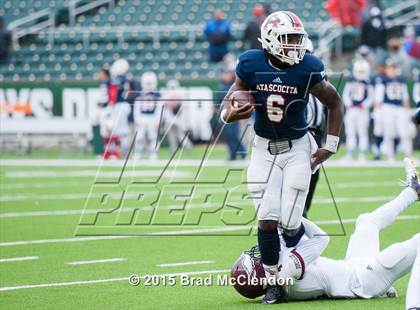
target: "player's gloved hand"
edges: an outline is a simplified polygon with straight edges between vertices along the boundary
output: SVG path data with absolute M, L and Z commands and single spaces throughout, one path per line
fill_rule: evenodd
M 251 104 L 244 105 L 236 107 L 234 107 L 233 102 L 233 100 L 230 101 L 224 105 L 224 108 L 221 113 L 222 113 L 221 116 L 224 121 L 224 122 L 229 123 L 239 120 L 249 118 L 254 110 L 254 106 Z
M 284 255 L 277 275 L 278 279 L 282 279 L 286 280 L 288 278 L 293 278 L 297 280 L 302 279 L 304 272 L 305 268 L 303 260 L 300 255 L 295 251 L 297 250 L 292 251 L 286 255 Z
M 319 148 L 311 157 L 311 169 L 313 170 L 319 165 L 328 159 L 333 153 L 325 149 L 321 148 Z

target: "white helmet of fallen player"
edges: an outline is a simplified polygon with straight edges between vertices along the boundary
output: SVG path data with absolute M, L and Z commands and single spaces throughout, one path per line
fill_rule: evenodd
M 157 75 L 153 72 L 149 71 L 144 73 L 143 74 L 141 78 L 141 86 L 143 91 L 145 92 L 149 92 L 154 91 L 157 89 L 158 83 Z
M 111 76 L 113 77 L 122 76 L 126 75 L 129 71 L 129 64 L 127 61 L 127 60 L 120 58 L 122 59 L 115 60 L 110 69 Z
M 367 60 L 361 59 L 359 59 L 354 62 L 352 71 L 354 78 L 358 80 L 362 80 L 366 81 L 369 80 L 370 76 L 370 65 Z
M 298 64 L 303 58 L 305 54 L 307 34 L 300 19 L 293 13 L 288 11 L 278 11 L 271 14 L 266 18 L 261 26 L 261 36 L 258 40 L 261 42 L 262 46 L 267 52 L 281 61 L 290 65 Z

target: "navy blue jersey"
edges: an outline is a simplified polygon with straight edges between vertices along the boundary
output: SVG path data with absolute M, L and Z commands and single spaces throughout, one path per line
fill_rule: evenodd
M 256 134 L 267 139 L 281 139 L 286 138 L 293 139 L 297 139 L 303 136 L 307 131 L 306 108 L 308 101 L 308 90 L 317 83 L 324 79 L 325 75 L 323 63 L 316 57 L 309 54 L 305 55 L 302 61 L 298 64 L 280 69 L 275 67 L 269 62 L 268 55 L 262 50 L 249 50 L 239 56 L 236 71 L 237 76 L 244 82 L 249 90 L 251 90 L 256 103 L 256 111 L 254 127 Z
M 344 89 L 343 94 L 343 99 L 346 106 L 351 107 L 355 107 L 359 106 L 363 104 L 367 106 L 371 105 L 372 97 L 372 88 L 371 81 L 362 80 L 358 80 L 353 77 L 351 77 L 347 82 Z
M 403 106 L 404 101 L 409 100 L 407 85 L 405 79 L 401 77 L 396 77 L 395 79 L 391 79 L 385 76 L 376 79 L 376 92 L 377 100 L 382 103 L 386 104 L 390 104 L 398 106 Z
M 136 99 L 135 103 L 140 106 L 139 107 L 139 112 L 142 114 L 154 114 L 156 113 L 159 102 L 160 97 L 160 93 L 158 92 L 142 92 Z

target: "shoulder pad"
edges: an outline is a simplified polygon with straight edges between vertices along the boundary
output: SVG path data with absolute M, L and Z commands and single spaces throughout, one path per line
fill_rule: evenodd
M 238 67 L 240 64 L 242 72 L 255 72 L 257 68 L 259 61 L 264 60 L 265 55 L 263 50 L 262 50 L 252 49 L 254 50 L 249 50 L 241 54 L 238 58 Z

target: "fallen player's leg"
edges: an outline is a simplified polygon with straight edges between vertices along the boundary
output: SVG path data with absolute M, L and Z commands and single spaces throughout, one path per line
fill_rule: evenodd
M 418 247 L 417 250 L 417 254 L 416 259 L 412 268 L 411 271 L 410 279 L 408 285 L 406 296 L 406 309 L 409 310 L 416 310 L 420 309 L 420 247 Z

